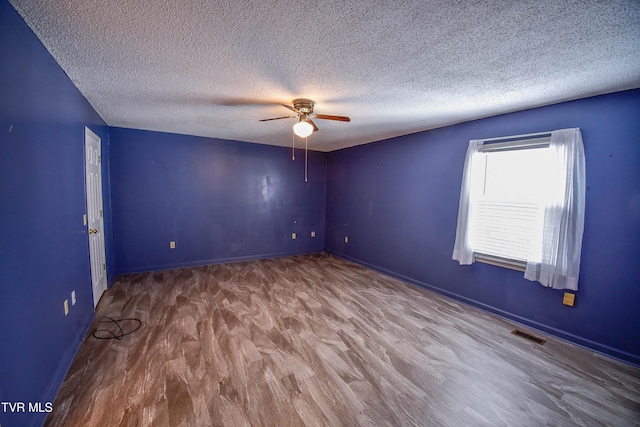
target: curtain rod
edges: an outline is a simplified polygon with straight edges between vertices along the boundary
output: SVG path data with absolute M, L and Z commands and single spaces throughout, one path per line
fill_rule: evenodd
M 545 132 L 540 132 L 527 134 L 499 137 L 484 139 L 480 139 L 484 142 L 495 141 L 499 141 L 503 140 L 504 141 L 516 139 L 520 139 L 539 136 L 550 136 L 552 132 L 553 131 L 549 131 Z

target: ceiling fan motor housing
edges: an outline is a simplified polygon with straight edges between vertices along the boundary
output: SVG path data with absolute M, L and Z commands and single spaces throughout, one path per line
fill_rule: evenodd
M 314 102 L 308 99 L 295 99 L 293 102 L 294 107 L 304 114 L 309 115 L 313 113 L 314 103 Z

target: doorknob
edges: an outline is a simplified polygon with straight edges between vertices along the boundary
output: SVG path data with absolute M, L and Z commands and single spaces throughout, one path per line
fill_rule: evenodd
M 97 229 L 90 229 L 89 232 L 89 234 L 97 234 L 98 230 L 97 232 Z

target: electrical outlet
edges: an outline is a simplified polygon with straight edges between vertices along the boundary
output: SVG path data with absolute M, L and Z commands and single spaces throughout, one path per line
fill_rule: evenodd
M 295 240 L 297 237 L 296 233 L 292 233 L 292 240 Z
M 69 303 L 67 298 L 64 302 L 64 310 L 65 316 L 68 315 L 69 311 Z
M 349 240 L 348 235 L 347 237 L 346 235 L 344 240 L 346 244 L 347 242 L 348 244 Z
M 311 237 L 314 238 L 316 237 L 316 233 L 315 231 L 311 231 Z
M 74 305 L 75 305 L 77 301 L 76 298 L 76 294 L 75 289 L 73 292 L 72 290 L 71 297 L 71 304 Z
M 175 249 L 176 245 L 175 241 L 170 241 L 170 247 L 171 249 Z

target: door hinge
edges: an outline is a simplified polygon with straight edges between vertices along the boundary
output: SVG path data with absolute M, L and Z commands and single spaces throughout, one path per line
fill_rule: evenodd
M 101 155 L 98 155 L 98 162 L 101 163 Z
M 103 264 L 102 267 L 103 265 L 103 270 L 106 270 L 106 265 L 104 262 Z
M 100 217 L 103 217 L 103 211 L 101 208 L 100 213 Z

